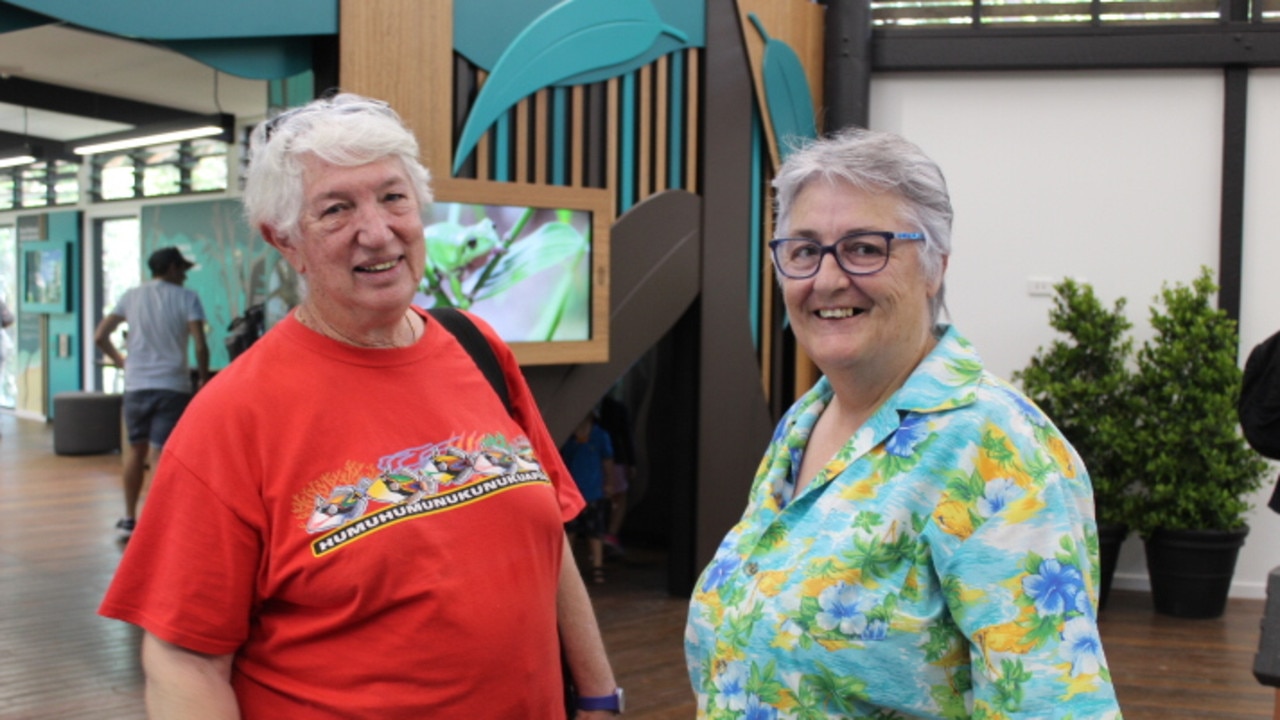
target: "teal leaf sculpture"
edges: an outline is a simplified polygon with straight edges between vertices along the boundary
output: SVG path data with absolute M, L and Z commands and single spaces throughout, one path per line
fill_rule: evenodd
M 811 96 L 802 63 L 792 48 L 784 42 L 770 37 L 758 17 L 752 12 L 748 17 L 763 39 L 765 46 L 762 65 L 767 109 L 772 125 L 779 158 L 784 160 L 799 142 L 816 138 L 816 124 Z
M 452 172 L 456 174 L 481 137 L 500 116 L 529 94 L 569 78 L 600 68 L 623 63 L 643 54 L 664 34 L 686 41 L 683 32 L 664 23 L 650 0 L 565 0 L 545 12 L 519 34 L 503 52 L 477 96 L 459 138 Z
M 487 72 L 491 72 L 504 51 L 518 34 L 539 17 L 564 0 L 473 0 L 453 3 L 454 50 L 473 65 Z M 680 41 L 665 33 L 639 60 L 640 64 L 627 68 L 633 70 L 671 52 L 689 47 L 705 47 L 706 3 L 688 0 L 649 0 L 665 23 L 679 29 L 686 38 Z M 557 82 L 556 87 L 592 82 L 596 80 L 580 80 L 575 76 Z M 610 71 L 606 68 L 592 71 L 588 76 Z M 610 73 L 604 79 L 616 76 Z

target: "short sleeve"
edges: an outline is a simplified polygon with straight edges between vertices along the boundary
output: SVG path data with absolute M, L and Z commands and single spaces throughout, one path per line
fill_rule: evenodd
M 166 448 L 147 500 L 146 514 L 126 550 L 98 613 L 132 623 L 173 644 L 202 653 L 223 654 L 234 652 L 248 636 L 256 574 L 263 555 L 259 532 L 240 513 L 231 508 Z

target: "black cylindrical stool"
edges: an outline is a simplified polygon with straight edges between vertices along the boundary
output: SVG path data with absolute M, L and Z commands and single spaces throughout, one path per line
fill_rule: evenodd
M 61 455 L 100 454 L 118 451 L 121 446 L 121 425 L 122 395 L 93 392 L 70 391 L 58 393 L 53 397 L 54 453 Z

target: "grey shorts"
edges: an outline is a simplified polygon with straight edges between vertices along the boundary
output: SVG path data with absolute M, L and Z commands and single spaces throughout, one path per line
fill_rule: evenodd
M 163 446 L 191 399 L 191 394 L 169 390 L 140 390 L 125 392 L 123 398 L 124 419 L 127 431 L 128 442 L 134 445 L 148 441 L 152 447 L 157 449 Z

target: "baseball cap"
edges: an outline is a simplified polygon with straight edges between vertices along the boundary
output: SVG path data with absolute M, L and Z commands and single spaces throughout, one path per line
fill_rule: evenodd
M 178 248 L 170 246 L 158 249 L 149 256 L 148 265 L 152 273 L 156 275 L 166 272 L 171 265 L 180 264 L 185 269 L 191 268 L 195 264 L 184 257 Z

